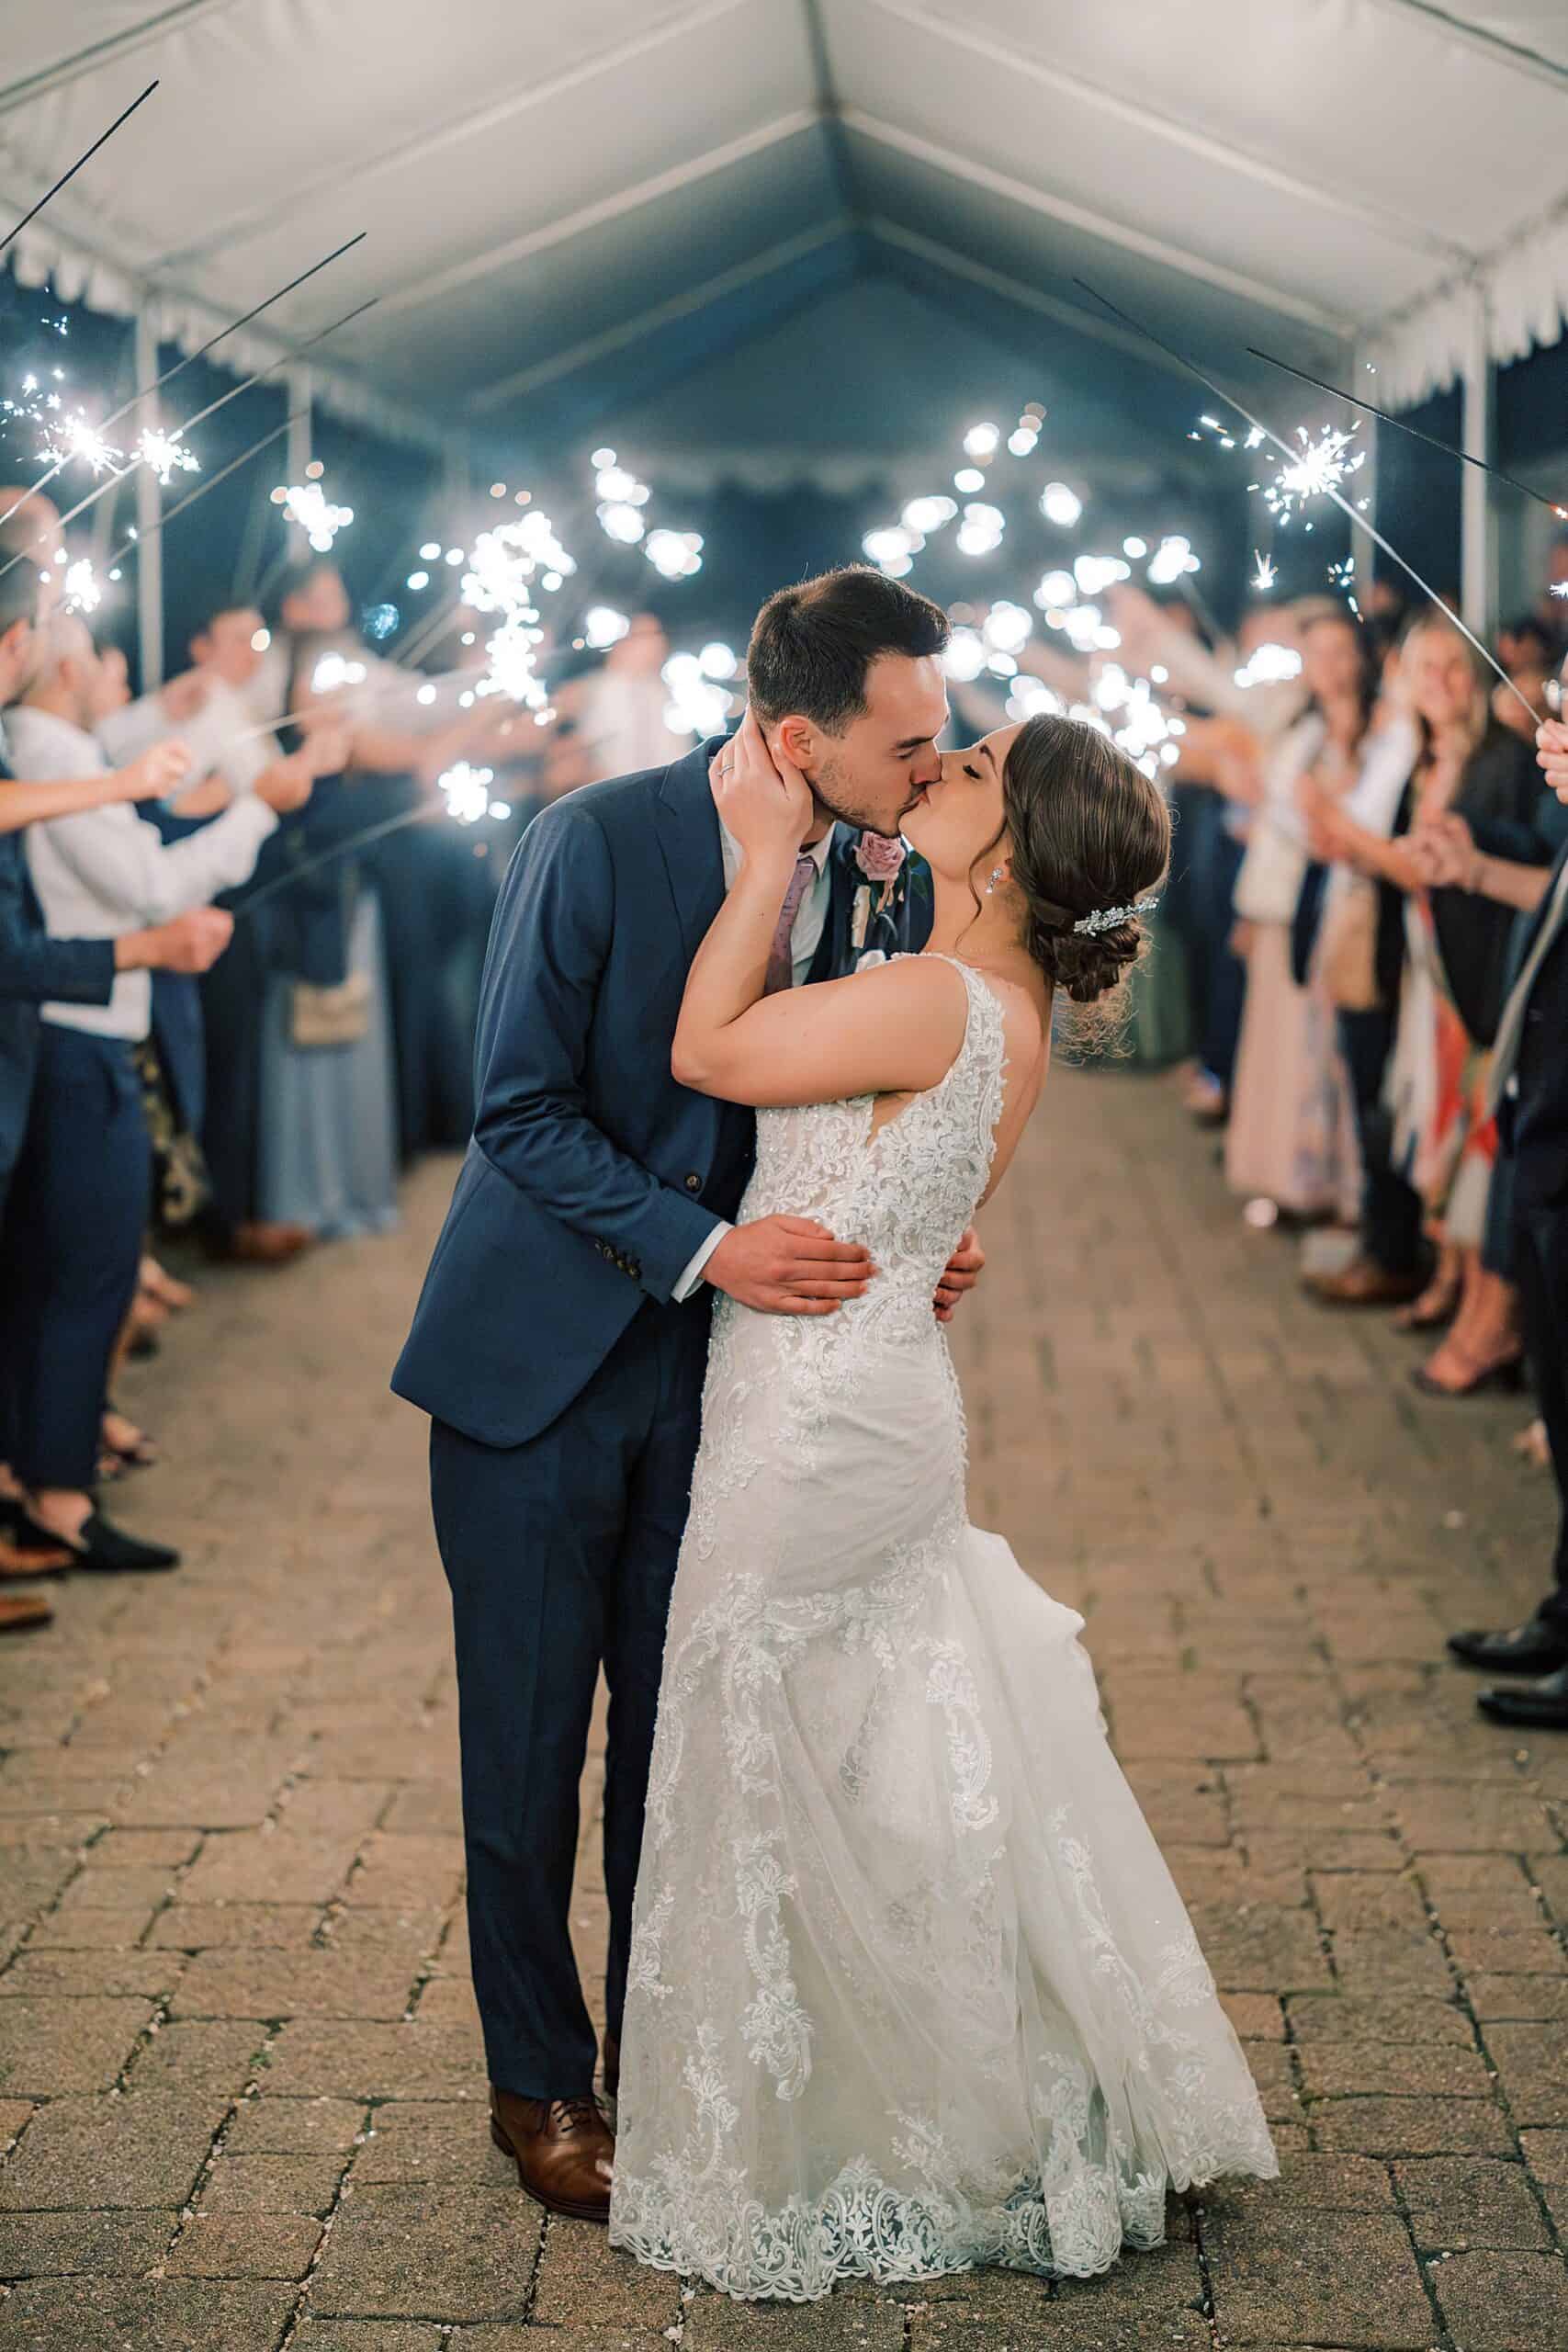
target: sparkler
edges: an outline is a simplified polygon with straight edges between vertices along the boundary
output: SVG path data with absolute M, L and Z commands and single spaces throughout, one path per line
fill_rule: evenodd
M 1248 355 L 1339 399 L 1398 430 L 1502 481 L 1545 507 L 1562 521 L 1568 522 L 1568 508 L 1500 467 L 1477 456 L 1314 376 L 1254 346 L 1247 346 Z
M 1271 558 L 1255 548 L 1254 552 L 1255 572 L 1251 585 L 1258 594 L 1269 593 L 1275 584 L 1277 577 L 1277 568 Z
M 151 396 L 231 334 L 245 325 L 363 241 L 367 232 L 361 232 L 274 292 L 251 310 L 231 322 L 193 353 L 175 363 L 149 384 L 138 387 L 121 405 L 104 420 L 99 431 L 106 431 L 126 415 L 142 400 Z M 10 519 L 27 501 L 47 486 L 61 469 L 61 463 L 55 463 L 34 481 L 0 517 L 0 526 Z M 274 367 L 288 363 L 280 360 L 272 363 Z M 212 413 L 210 407 L 204 414 Z
M 165 487 L 174 469 L 199 471 L 199 461 L 184 444 L 183 436 L 244 392 L 375 306 L 378 298 L 372 298 L 323 328 L 288 354 L 272 361 L 231 387 L 178 425 L 166 432 L 152 427 L 142 429 L 136 454 L 136 460 L 148 465 Z M 108 492 L 132 469 L 129 467 L 85 496 L 60 518 L 62 529 Z M 0 578 L 20 558 L 14 558 L 0 568 Z M 28 491 L 10 512 L 15 514 L 33 492 Z M 52 477 L 46 474 L 34 487 L 35 491 Z M 25 382 L 24 390 L 33 388 L 33 379 Z
M 1348 456 L 1356 428 L 1348 432 L 1325 425 L 1314 442 L 1304 426 L 1296 427 L 1298 448 L 1294 453 L 1286 449 L 1286 459 L 1264 491 L 1265 502 L 1282 526 L 1287 527 L 1296 514 L 1304 510 L 1310 499 L 1337 493 L 1342 482 L 1366 461 L 1364 448 Z
M 1324 492 L 1353 524 L 1357 524 L 1408 576 L 1463 637 L 1531 718 L 1532 729 L 1538 719 L 1535 710 L 1495 658 L 1457 614 L 1452 613 L 1432 587 L 1400 551 L 1343 496 L 1337 484 L 1328 483 Z M 1271 441 L 1289 463 L 1294 463 L 1298 454 L 1289 444 L 1257 419 L 1237 398 L 1210 379 L 1186 354 L 1170 345 L 1080 277 L 1073 280 L 1110 313 L 1170 357 L 1217 397 L 1237 411 L 1259 438 Z
M 77 160 L 15 224 L 0 242 L 0 252 L 4 252 L 21 232 L 68 183 L 145 101 L 160 85 L 155 77 Z

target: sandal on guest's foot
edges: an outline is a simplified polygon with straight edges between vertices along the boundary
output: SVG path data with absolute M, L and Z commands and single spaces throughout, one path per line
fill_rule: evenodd
M 100 1438 L 105 1455 L 119 1465 L 112 1475 L 118 1476 L 130 1469 L 154 1466 L 161 1458 L 159 1448 L 153 1439 L 111 1404 L 103 1414 L 100 1429 Z
M 1411 1383 L 1425 1395 L 1448 1399 L 1460 1399 L 1473 1396 L 1494 1388 L 1506 1394 L 1517 1394 L 1524 1385 L 1525 1370 L 1523 1352 L 1519 1352 L 1469 1370 L 1453 1383 L 1438 1376 L 1429 1365 L 1416 1367 L 1410 1373 Z M 1438 1363 L 1444 1351 L 1440 1350 L 1431 1364 Z
M 173 1275 L 150 1255 L 142 1257 L 139 1276 L 139 1292 L 166 1310 L 184 1311 L 196 1305 L 197 1294 L 194 1287 Z
M 1393 1329 L 1403 1331 L 1419 1331 L 1440 1329 L 1452 1322 L 1458 1312 L 1462 1290 L 1462 1278 L 1457 1273 L 1451 1277 L 1439 1276 L 1433 1279 L 1415 1300 L 1396 1313 L 1392 1319 Z

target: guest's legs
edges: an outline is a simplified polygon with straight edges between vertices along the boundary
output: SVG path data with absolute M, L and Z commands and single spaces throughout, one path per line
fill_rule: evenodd
M 150 1194 L 151 1150 L 130 1050 L 121 1042 L 46 1023 L 28 1136 L 18 1168 L 9 1222 L 17 1292 L 15 1312 L 15 1468 L 51 1530 L 73 1537 L 89 1507 L 110 1355 L 135 1289 Z
M 1393 1037 L 1393 1014 L 1381 1007 L 1369 1011 L 1340 1011 L 1338 1017 L 1339 1045 L 1349 1073 L 1363 1168 L 1362 1243 L 1366 1255 L 1387 1272 L 1404 1276 L 1418 1272 L 1424 1258 L 1420 1196 L 1393 1168 L 1392 1119 L 1382 1100 L 1382 1088 Z
M 1540 1605 L 1539 1615 L 1568 1634 L 1568 1208 L 1524 1207 L 1517 1211 L 1514 1229 L 1517 1264 L 1529 1351 L 1536 1382 L 1540 1414 L 1546 1424 L 1562 1508 L 1551 1589 Z

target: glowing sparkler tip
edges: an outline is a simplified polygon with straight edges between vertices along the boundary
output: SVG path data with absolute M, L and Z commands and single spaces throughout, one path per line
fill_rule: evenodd
M 1258 593 L 1266 593 L 1274 586 L 1277 577 L 1277 568 L 1271 559 L 1261 551 L 1254 550 L 1254 559 L 1256 569 L 1252 584 Z

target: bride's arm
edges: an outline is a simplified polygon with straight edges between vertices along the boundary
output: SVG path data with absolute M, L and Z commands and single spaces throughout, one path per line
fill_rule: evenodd
M 797 771 L 777 769 L 750 714 L 734 742 L 733 766 L 715 789 L 720 815 L 742 851 L 742 867 L 691 969 L 672 1047 L 671 1069 L 677 1081 L 698 1092 L 756 1107 L 829 1101 L 864 1093 L 914 1091 L 936 1084 L 963 1045 L 966 996 L 945 965 L 912 957 L 857 978 L 762 996 L 770 949 L 812 810 L 809 791 Z

